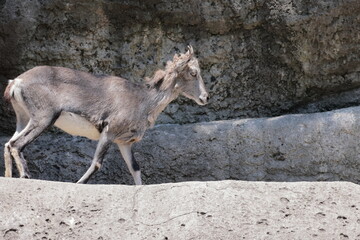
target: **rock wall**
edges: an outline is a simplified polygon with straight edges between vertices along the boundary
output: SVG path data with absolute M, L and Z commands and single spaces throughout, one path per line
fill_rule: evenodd
M 219 0 L 171 1 L 157 0 L 141 1 L 81 0 L 77 1 L 61 0 L 42 1 L 2 0 L 0 4 L 0 90 L 3 91 L 7 79 L 16 77 L 20 73 L 38 65 L 59 65 L 97 73 L 116 74 L 135 81 L 139 81 L 159 68 L 178 51 L 182 52 L 187 44 L 193 45 L 199 58 L 203 70 L 202 74 L 210 91 L 212 101 L 205 107 L 198 107 L 189 100 L 181 99 L 170 105 L 160 117 L 159 123 L 186 123 L 236 118 L 274 116 L 286 113 L 323 111 L 359 104 L 359 54 L 360 2 L 355 0 L 336 1 L 278 0 L 267 1 L 263 0 Z M 14 127 L 10 113 L 6 109 L 6 104 L 2 103 L 0 110 L 0 133 L 10 133 Z
M 360 183 L 359 172 L 360 107 L 355 107 L 323 113 L 287 115 L 273 118 L 235 120 L 181 125 L 166 125 L 158 126 L 148 132 L 140 143 L 135 144 L 134 149 L 135 155 L 142 169 L 142 179 L 145 184 L 191 181 L 208 181 L 229 179 L 259 181 L 335 181 L 342 180 Z M 38 179 L 76 182 L 85 172 L 90 165 L 95 149 L 96 143 L 89 140 L 62 134 L 45 134 L 24 150 L 24 155 L 28 160 L 31 173 L 33 178 Z M 133 184 L 133 181 L 117 149 L 114 145 L 107 154 L 102 169 L 91 178 L 90 183 Z M 10 137 L 0 137 L 1 146 L 7 141 Z M 2 176 L 4 170 L 2 158 L 0 164 L 0 171 Z M 1 147 L 0 156 L 4 155 Z

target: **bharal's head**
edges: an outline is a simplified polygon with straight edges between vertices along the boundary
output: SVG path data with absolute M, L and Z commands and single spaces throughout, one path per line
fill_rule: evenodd
M 198 61 L 194 55 L 193 47 L 189 46 L 188 51 L 184 54 L 174 56 L 173 61 L 177 77 L 176 78 L 176 83 L 175 87 L 179 93 L 190 99 L 194 100 L 197 104 L 202 105 L 207 104 L 208 98 L 208 93 L 206 90 L 204 82 L 201 76 L 201 73 Z

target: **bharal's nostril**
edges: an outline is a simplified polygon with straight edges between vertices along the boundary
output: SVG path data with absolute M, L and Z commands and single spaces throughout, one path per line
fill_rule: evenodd
M 206 104 L 209 98 L 208 94 L 206 93 L 202 93 L 199 98 L 203 104 Z

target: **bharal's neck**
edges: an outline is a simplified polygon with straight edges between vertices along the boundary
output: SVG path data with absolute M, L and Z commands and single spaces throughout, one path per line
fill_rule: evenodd
M 179 93 L 172 86 L 172 88 L 165 90 L 150 89 L 150 95 L 149 104 L 150 106 L 148 114 L 148 120 L 150 127 L 153 127 L 157 118 L 160 114 L 167 106 L 169 103 L 178 97 Z

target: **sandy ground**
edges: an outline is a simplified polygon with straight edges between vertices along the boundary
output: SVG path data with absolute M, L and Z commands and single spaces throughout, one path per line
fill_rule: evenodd
M 0 239 L 145 239 L 360 239 L 360 186 L 345 182 L 298 182 L 294 183 L 229 181 L 207 182 L 190 182 L 142 186 L 106 185 L 79 185 L 75 184 L 34 180 L 0 178 Z

